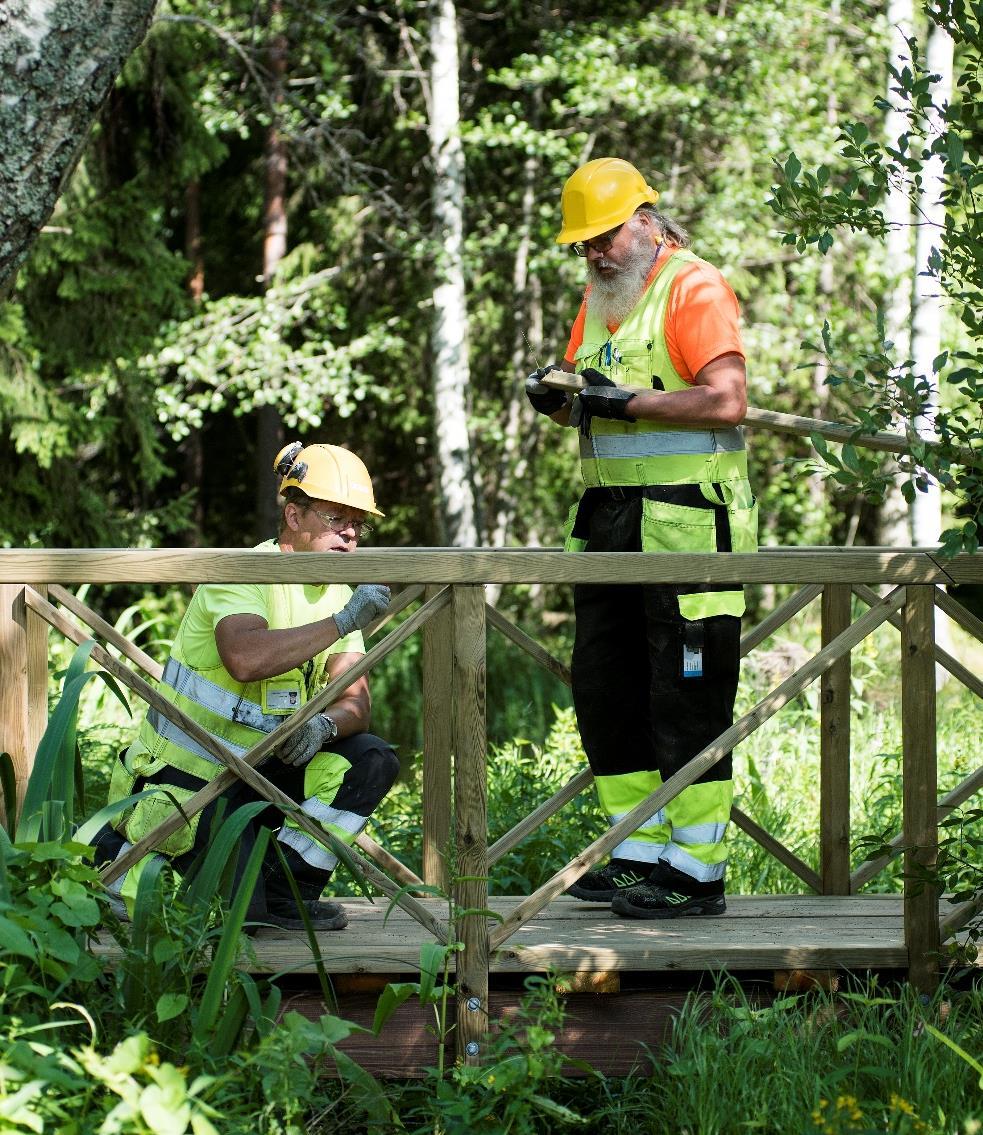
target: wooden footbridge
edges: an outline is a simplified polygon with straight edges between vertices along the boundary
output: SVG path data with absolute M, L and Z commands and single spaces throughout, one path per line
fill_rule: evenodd
M 323 556 L 227 550 L 119 551 L 18 550 L 0 552 L 0 746 L 10 753 L 23 780 L 46 722 L 47 640 L 51 627 L 77 644 L 95 636 L 122 654 L 123 662 L 98 645 L 90 656 L 141 698 L 171 718 L 228 767 L 184 807 L 192 815 L 238 776 L 280 807 L 294 804 L 256 769 L 263 757 L 347 685 L 419 632 L 423 639 L 424 742 L 421 879 L 365 834 L 358 839 L 357 856 L 367 879 L 384 895 L 398 895 L 399 912 L 382 923 L 386 903 L 346 902 L 352 923 L 346 932 L 318 936 L 324 966 L 335 974 L 414 972 L 424 940 L 457 941 L 457 1045 L 462 1058 L 479 1061 L 489 1025 L 489 976 L 555 970 L 582 976 L 604 971 L 640 975 L 802 969 L 904 969 L 919 988 L 937 981 L 940 947 L 976 912 L 971 904 L 945 904 L 941 919 L 938 894 L 907 881 L 902 896 L 863 895 L 862 888 L 897 855 L 904 854 L 907 875 L 936 861 L 939 817 L 966 801 L 983 786 L 983 766 L 939 800 L 936 767 L 936 666 L 940 663 L 979 697 L 983 680 L 936 644 L 936 608 L 982 642 L 983 624 L 946 593 L 947 584 L 983 584 L 983 554 L 943 561 L 926 549 L 767 549 L 755 555 L 564 554 L 558 551 L 396 549 Z M 746 656 L 813 601 L 821 605 L 822 647 L 690 763 L 529 896 L 487 896 L 487 869 L 592 783 L 587 768 L 492 845 L 487 841 L 485 663 L 489 627 L 565 681 L 567 668 L 486 601 L 485 586 L 589 581 L 625 584 L 691 582 L 798 585 L 794 593 L 742 638 Z M 227 751 L 155 692 L 160 666 L 79 601 L 65 585 L 86 583 L 325 582 L 402 584 L 390 609 L 370 630 L 378 639 L 359 664 L 241 758 Z M 726 916 L 652 923 L 618 919 L 604 907 L 574 902 L 563 895 L 567 887 L 670 799 L 817 680 L 821 683 L 819 869 L 812 868 L 735 806 L 732 820 L 800 879 L 806 895 L 729 897 Z M 898 662 L 902 694 L 903 825 L 887 854 L 850 870 L 850 652 L 885 622 L 900 631 Z M 259 966 L 274 970 L 314 968 L 304 935 L 264 929 L 253 941 Z M 104 871 L 107 883 L 184 821 L 177 815 Z M 423 883 L 449 887 L 456 910 L 473 912 L 448 921 L 447 906 L 411 891 Z M 453 841 L 458 879 L 447 884 L 443 853 Z M 314 822 L 295 812 L 322 843 L 328 838 Z M 853 598 L 861 599 L 864 613 L 852 619 Z

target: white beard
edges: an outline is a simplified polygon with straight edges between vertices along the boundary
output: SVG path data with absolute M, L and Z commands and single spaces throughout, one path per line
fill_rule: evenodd
M 606 324 L 621 324 L 636 305 L 644 292 L 646 279 L 654 263 L 657 250 L 649 243 L 636 236 L 634 245 L 625 255 L 623 265 L 617 266 L 603 258 L 597 263 L 588 262 L 587 268 L 591 286 L 587 302 L 589 311 Z M 601 266 L 615 268 L 615 274 L 603 276 L 597 270 Z

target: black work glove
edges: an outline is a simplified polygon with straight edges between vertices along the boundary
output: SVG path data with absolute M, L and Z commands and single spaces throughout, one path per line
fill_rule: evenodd
M 528 376 L 525 381 L 525 388 L 527 396 L 534 409 L 538 412 L 547 415 L 551 415 L 563 408 L 566 403 L 566 395 L 564 391 L 547 386 L 541 380 L 550 370 L 561 369 L 554 364 L 539 369 Z
M 599 371 L 593 368 L 588 368 L 580 374 L 587 384 L 574 397 L 569 420 L 570 426 L 579 427 L 584 436 L 589 436 L 591 418 L 597 417 L 635 422 L 635 419 L 626 412 L 626 406 L 634 396 L 633 392 L 620 388 Z

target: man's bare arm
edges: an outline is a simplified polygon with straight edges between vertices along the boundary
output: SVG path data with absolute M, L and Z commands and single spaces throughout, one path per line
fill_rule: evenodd
M 626 412 L 637 420 L 719 428 L 740 425 L 747 412 L 745 360 L 735 352 L 715 358 L 697 373 L 692 388 L 668 392 L 655 391 L 636 394 L 626 405 Z
M 339 640 L 338 628 L 332 617 L 294 628 L 271 630 L 263 617 L 255 614 L 245 613 L 226 616 L 218 622 L 215 632 L 216 644 L 224 667 L 234 679 L 240 682 L 249 682 L 277 676 L 302 665 Z

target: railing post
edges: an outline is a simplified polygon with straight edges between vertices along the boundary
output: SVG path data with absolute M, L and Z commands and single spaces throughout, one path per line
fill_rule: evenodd
M 479 585 L 455 585 L 452 604 L 454 629 L 453 720 L 455 827 L 455 881 L 452 893 L 456 910 L 484 911 L 487 907 L 486 707 L 486 633 L 484 588 Z M 483 912 L 462 916 L 456 922 L 457 938 L 465 946 L 457 961 L 456 1034 L 458 1058 L 468 1063 L 482 1062 L 488 1029 L 488 973 L 489 939 L 487 920 Z
M 823 895 L 846 895 L 850 893 L 850 710 L 851 657 L 848 652 L 821 677 L 820 716 L 820 871 Z M 824 586 L 821 603 L 822 647 L 828 645 L 836 636 L 849 627 L 851 619 L 851 590 L 849 585 L 828 583 Z
M 915 879 L 920 869 L 934 869 L 937 859 L 938 835 L 937 816 L 936 703 L 934 640 L 934 600 L 932 586 L 908 585 L 903 611 L 901 676 L 902 683 L 903 806 L 904 870 L 904 922 L 910 981 L 918 990 L 931 991 L 937 985 L 939 937 L 937 889 Z
M 46 623 L 27 608 L 24 599 L 24 586 L 17 584 L 0 584 L 0 731 L 0 751 L 8 752 L 12 758 L 17 784 L 18 807 L 23 799 L 37 749 L 47 723 L 47 656 L 48 628 Z M 46 593 L 46 588 L 38 587 L 39 592 Z
M 422 809 L 423 817 L 422 846 L 423 859 L 422 876 L 426 883 L 446 890 L 448 878 L 445 856 L 449 846 L 451 829 L 451 790 L 452 714 L 453 636 L 454 622 L 452 609 L 449 605 L 428 620 L 422 630 L 423 753 Z M 429 599 L 441 589 L 432 585 L 426 589 L 425 598 Z

